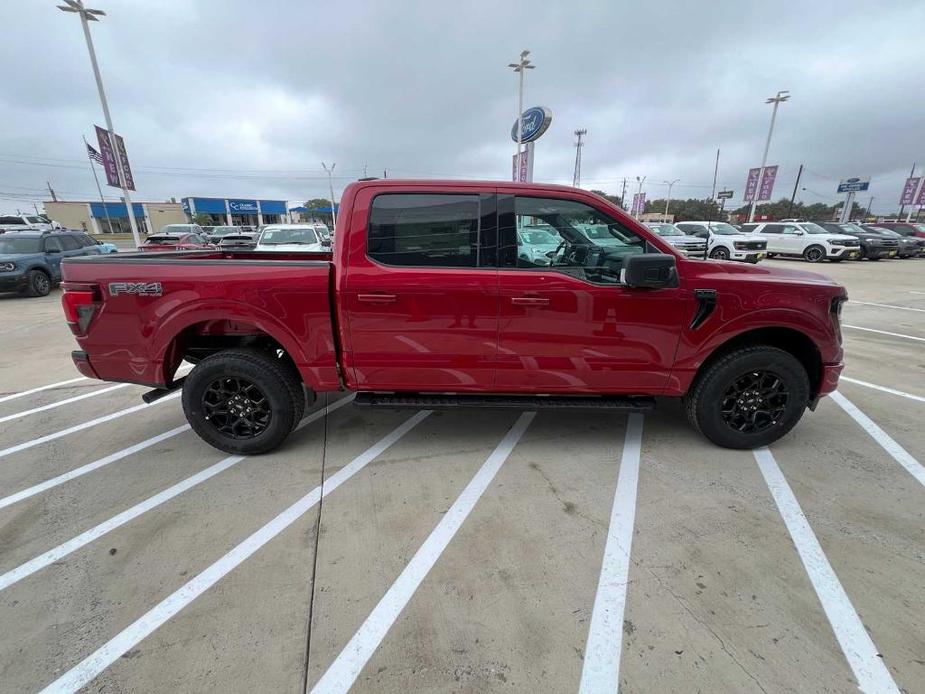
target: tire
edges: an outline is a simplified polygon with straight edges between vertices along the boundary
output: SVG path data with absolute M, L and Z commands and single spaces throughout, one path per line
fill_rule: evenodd
M 720 247 L 715 248 L 710 252 L 709 256 L 711 259 L 724 260 L 729 260 L 729 254 L 728 250 L 724 247 L 720 246 Z
M 246 455 L 265 453 L 278 447 L 298 424 L 304 413 L 306 399 L 301 380 L 292 366 L 274 355 L 254 349 L 232 349 L 211 355 L 200 361 L 188 375 L 183 387 L 182 400 L 184 412 L 191 427 L 205 441 L 214 447 L 230 453 Z
M 879 257 L 868 257 L 867 259 L 872 262 L 881 260 L 881 258 Z
M 804 250 L 803 255 L 804 259 L 812 263 L 820 262 L 825 259 L 826 253 L 825 249 L 821 246 L 817 245 L 812 245 Z
M 734 351 L 720 358 L 700 373 L 684 398 L 684 410 L 692 426 L 714 444 L 727 448 L 748 449 L 769 445 L 789 432 L 801 418 L 810 398 L 809 378 L 803 366 L 793 355 L 780 349 L 767 346 L 753 346 Z M 749 403 L 755 401 L 754 408 L 768 403 L 769 393 L 764 392 L 756 396 L 750 388 L 736 394 L 736 389 L 747 383 L 754 373 L 766 375 L 756 380 L 767 386 L 772 378 L 778 379 L 781 387 L 770 395 L 776 404 L 772 410 L 749 412 Z M 747 423 L 749 416 L 754 429 L 750 431 Z
M 841 258 L 832 258 L 831 257 L 830 262 L 835 263 L 839 263 L 843 261 L 845 259 Z
M 47 296 L 51 289 L 52 284 L 51 279 L 48 274 L 41 270 L 37 269 L 33 269 L 27 273 L 27 282 L 25 292 L 27 296 L 34 297 L 38 297 Z

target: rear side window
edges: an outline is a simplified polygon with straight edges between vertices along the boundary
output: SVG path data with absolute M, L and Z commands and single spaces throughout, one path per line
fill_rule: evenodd
M 758 224 L 747 223 L 749 224 L 742 224 L 740 228 L 742 232 L 746 232 L 751 233 L 757 228 Z
M 777 224 L 767 224 L 761 229 L 761 233 L 772 234 L 778 234 L 783 233 L 783 225 Z
M 480 211 L 479 196 L 464 194 L 381 194 L 373 200 L 368 227 L 367 253 L 370 258 L 385 265 L 436 267 L 477 267 L 479 263 L 479 227 Z
M 64 250 L 61 242 L 60 237 L 47 237 L 44 241 L 44 245 L 45 251 L 54 250 L 60 251 Z
M 75 237 L 71 235 L 67 235 L 60 237 L 62 245 L 65 251 L 78 250 L 82 246 Z
M 83 247 L 88 247 L 97 245 L 97 242 L 86 234 L 76 235 L 77 240 Z
M 2 216 L 0 219 L 0 224 L 5 225 L 25 225 L 26 223 L 23 219 L 19 217 L 9 216 Z

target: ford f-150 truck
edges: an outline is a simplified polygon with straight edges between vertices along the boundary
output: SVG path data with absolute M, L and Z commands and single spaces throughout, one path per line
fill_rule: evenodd
M 273 450 L 294 429 L 315 393 L 347 389 L 356 392 L 357 405 L 434 408 L 470 406 L 536 409 L 557 407 L 606 411 L 646 409 L 660 396 L 680 397 L 691 424 L 720 447 L 749 448 L 768 444 L 787 433 L 819 398 L 835 389 L 842 366 L 840 310 L 847 297 L 844 288 L 819 274 L 687 257 L 603 197 L 577 189 L 548 185 L 485 182 L 368 180 L 351 183 L 343 192 L 333 253 L 206 251 L 132 254 L 65 260 L 63 310 L 81 349 L 72 355 L 79 372 L 91 378 L 149 385 L 148 401 L 182 386 L 183 409 L 194 430 L 210 444 L 225 451 L 248 454 Z M 555 239 L 542 254 L 521 252 L 522 228 L 543 230 Z M 183 359 L 196 365 L 185 378 L 174 374 Z M 607 229 L 607 243 L 595 241 Z

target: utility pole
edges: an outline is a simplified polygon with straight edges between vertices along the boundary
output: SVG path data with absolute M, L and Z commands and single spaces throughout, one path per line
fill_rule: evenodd
M 581 150 L 583 146 L 582 137 L 587 133 L 587 129 L 576 129 L 574 132 L 577 138 L 576 145 L 576 155 L 574 172 L 573 177 L 573 187 L 580 187 L 581 158 Z
M 47 186 L 53 201 L 56 202 L 58 201 L 55 192 L 52 187 L 49 181 L 46 181 Z
M 626 211 L 626 202 L 625 198 L 626 192 L 626 179 L 624 176 L 622 184 L 622 189 L 620 198 L 621 202 L 621 207 Z
M 332 223 L 336 231 L 336 218 L 334 194 L 332 178 L 336 163 L 332 163 L 330 171 L 324 162 L 321 163 L 328 176 L 329 182 L 329 188 L 331 205 Z
M 789 91 L 779 91 L 776 97 L 771 97 L 767 99 L 765 103 L 773 103 L 772 117 L 764 151 L 761 164 L 759 171 L 757 185 L 751 203 L 748 220 L 749 224 L 754 221 L 754 216 L 757 203 L 760 192 L 760 186 L 764 173 L 777 113 L 780 103 L 789 100 Z
M 517 140 L 515 144 L 514 164 L 513 171 L 512 180 L 517 181 L 519 178 L 520 160 L 522 143 L 522 128 L 523 124 L 522 120 L 523 108 L 523 91 L 524 73 L 526 69 L 536 69 L 526 57 L 530 54 L 530 50 L 523 50 L 520 54 L 520 59 L 519 63 L 512 63 L 507 66 L 511 68 L 518 74 L 519 81 L 518 91 L 517 128 Z
M 80 17 L 83 29 L 105 119 L 111 150 L 116 151 L 113 140 L 114 129 L 91 36 L 89 28 L 89 21 L 99 21 L 98 16 L 105 16 L 105 12 L 101 10 L 91 9 L 85 7 L 82 0 L 62 0 L 65 4 L 57 7 L 66 12 L 77 13 Z M 136 222 L 132 201 L 123 174 L 121 162 L 117 162 L 116 168 L 118 179 L 123 196 L 134 242 L 137 247 L 141 245 L 141 241 Z
M 714 173 L 712 189 L 711 197 L 711 201 L 715 200 L 716 194 L 716 187 L 718 172 L 718 168 L 720 153 L 719 147 L 717 150 L 716 157 Z
M 788 211 L 788 218 L 792 217 L 792 212 L 796 194 L 797 192 L 803 169 L 803 163 L 799 167 L 798 173 L 789 204 Z
M 671 198 L 671 191 L 674 184 L 678 183 L 680 179 L 676 179 L 670 182 L 664 182 L 669 184 L 667 197 L 665 207 L 664 218 L 665 216 L 665 222 L 668 222 L 668 214 L 669 206 Z M 715 180 L 714 182 L 714 189 L 715 187 Z
M 901 205 L 898 217 L 900 221 L 902 221 L 902 217 L 904 210 L 905 205 L 901 201 Z M 910 174 L 910 178 L 915 176 L 915 172 L 916 164 L 914 161 L 912 167 Z M 911 211 L 910 214 L 911 216 Z

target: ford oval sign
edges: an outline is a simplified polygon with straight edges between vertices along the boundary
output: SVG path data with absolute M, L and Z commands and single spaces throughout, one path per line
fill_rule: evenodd
M 545 107 L 532 107 L 523 112 L 522 117 L 523 122 L 522 129 L 521 142 L 526 143 L 535 141 L 545 133 L 551 123 L 552 111 Z M 512 140 L 516 142 L 518 138 L 516 119 L 511 132 Z

